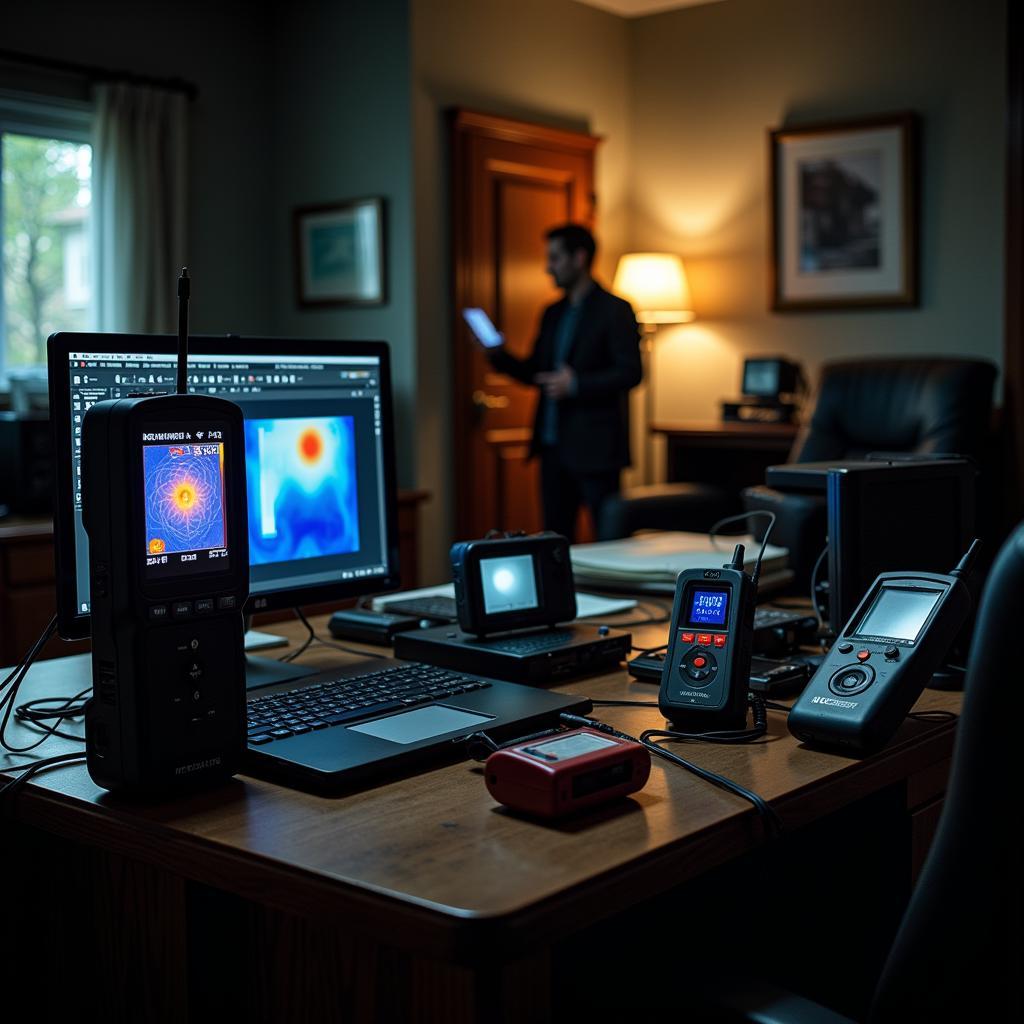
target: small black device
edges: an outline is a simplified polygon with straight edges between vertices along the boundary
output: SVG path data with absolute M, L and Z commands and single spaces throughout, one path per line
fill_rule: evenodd
M 882 573 L 876 578 L 787 718 L 791 734 L 812 746 L 838 747 L 860 754 L 872 753 L 889 741 L 935 672 L 941 667 L 955 637 L 971 610 L 971 596 L 962 579 L 973 561 L 979 542 L 975 540 L 957 567 L 949 575 L 914 571 Z
M 452 546 L 450 553 L 458 621 L 464 632 L 479 636 L 507 631 L 548 626 L 576 618 L 576 603 L 568 540 L 562 535 L 547 531 L 538 534 L 459 542 Z
M 383 645 L 392 645 L 396 634 L 406 630 L 419 628 L 422 619 L 410 616 L 366 609 L 353 608 L 337 611 L 331 617 L 328 623 L 328 629 L 332 636 L 339 639 L 347 639 Z
M 189 280 L 185 269 L 179 279 L 178 394 L 133 396 L 96 403 L 83 418 L 82 442 L 84 523 L 90 542 L 93 694 L 85 709 L 87 767 L 94 782 L 106 789 L 145 793 L 168 791 L 226 779 L 237 770 L 246 748 L 245 677 L 242 609 L 248 594 L 249 553 L 246 520 L 245 447 L 241 409 L 224 399 L 184 394 Z
M 751 358 L 744 361 L 742 384 L 743 399 L 736 401 L 726 401 L 722 403 L 724 420 L 787 423 L 792 421 L 798 408 L 793 401 L 783 400 L 782 395 L 791 396 L 799 392 L 803 386 L 803 375 L 799 364 L 778 357 L 768 358 Z
M 394 637 L 395 657 L 531 685 L 545 685 L 569 678 L 612 671 L 629 655 L 632 639 L 630 633 L 603 626 L 583 625 L 573 623 L 551 628 L 523 630 L 485 636 L 469 633 L 450 624 L 401 632 Z
M 780 661 L 756 656 L 752 658 L 749 683 L 749 690 L 767 698 L 790 695 L 802 689 L 806 683 L 810 672 L 809 665 L 796 661 Z
M 0 413 L 0 503 L 7 506 L 9 512 L 17 514 L 31 514 L 50 510 L 53 506 L 53 450 L 52 433 L 48 416 L 39 413 L 25 414 L 6 411 Z
M 744 545 L 737 544 L 731 563 L 719 569 L 685 569 L 677 578 L 668 646 L 659 691 L 659 709 L 672 723 L 691 732 L 742 728 L 746 721 L 748 684 L 751 664 L 753 627 L 760 555 L 752 576 L 747 576 L 743 569 Z

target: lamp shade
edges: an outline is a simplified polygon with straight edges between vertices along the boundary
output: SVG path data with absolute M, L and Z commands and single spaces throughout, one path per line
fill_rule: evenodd
M 682 261 L 676 254 L 641 252 L 623 255 L 619 260 L 613 284 L 613 291 L 630 302 L 640 322 L 649 324 L 690 322 L 695 319 L 688 283 Z

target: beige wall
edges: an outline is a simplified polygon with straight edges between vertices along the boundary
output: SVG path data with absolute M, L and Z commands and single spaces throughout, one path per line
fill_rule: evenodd
M 418 363 L 417 473 L 420 484 L 432 490 L 432 502 L 422 510 L 424 582 L 438 582 L 451 576 L 447 552 L 453 537 L 452 397 L 451 392 L 451 276 L 449 243 L 448 142 L 443 112 L 454 105 L 589 132 L 606 137 L 596 156 L 598 272 L 609 282 L 628 237 L 629 150 L 628 146 L 629 84 L 628 25 L 620 18 L 565 0 L 412 0 L 413 120 L 415 166 Z
M 1005 86 L 1005 8 L 1002 0 L 770 0 L 729 1 L 630 21 L 632 196 L 635 206 L 632 241 L 637 247 L 677 251 L 685 258 L 699 319 L 691 326 L 664 329 L 657 346 L 655 369 L 655 416 L 667 419 L 717 417 L 719 400 L 737 392 L 744 355 L 788 353 L 813 371 L 824 358 L 873 354 L 930 353 L 977 355 L 1001 362 L 1003 282 L 1003 201 Z M 922 118 L 921 201 L 921 305 L 913 310 L 774 314 L 767 307 L 766 128 L 839 119 L 906 109 L 917 111 Z

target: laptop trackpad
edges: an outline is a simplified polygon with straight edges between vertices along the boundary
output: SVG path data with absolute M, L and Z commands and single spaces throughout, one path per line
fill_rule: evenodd
M 443 706 L 428 706 L 358 725 L 349 726 L 348 729 L 399 744 L 408 744 L 455 731 L 475 729 L 488 722 L 495 717 L 472 713 Z

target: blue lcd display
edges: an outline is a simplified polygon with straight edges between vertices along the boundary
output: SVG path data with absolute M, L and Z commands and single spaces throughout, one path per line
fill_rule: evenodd
M 705 625 L 710 626 L 725 626 L 729 595 L 727 590 L 708 590 L 696 589 L 692 591 L 689 613 L 689 624 L 695 626 Z

